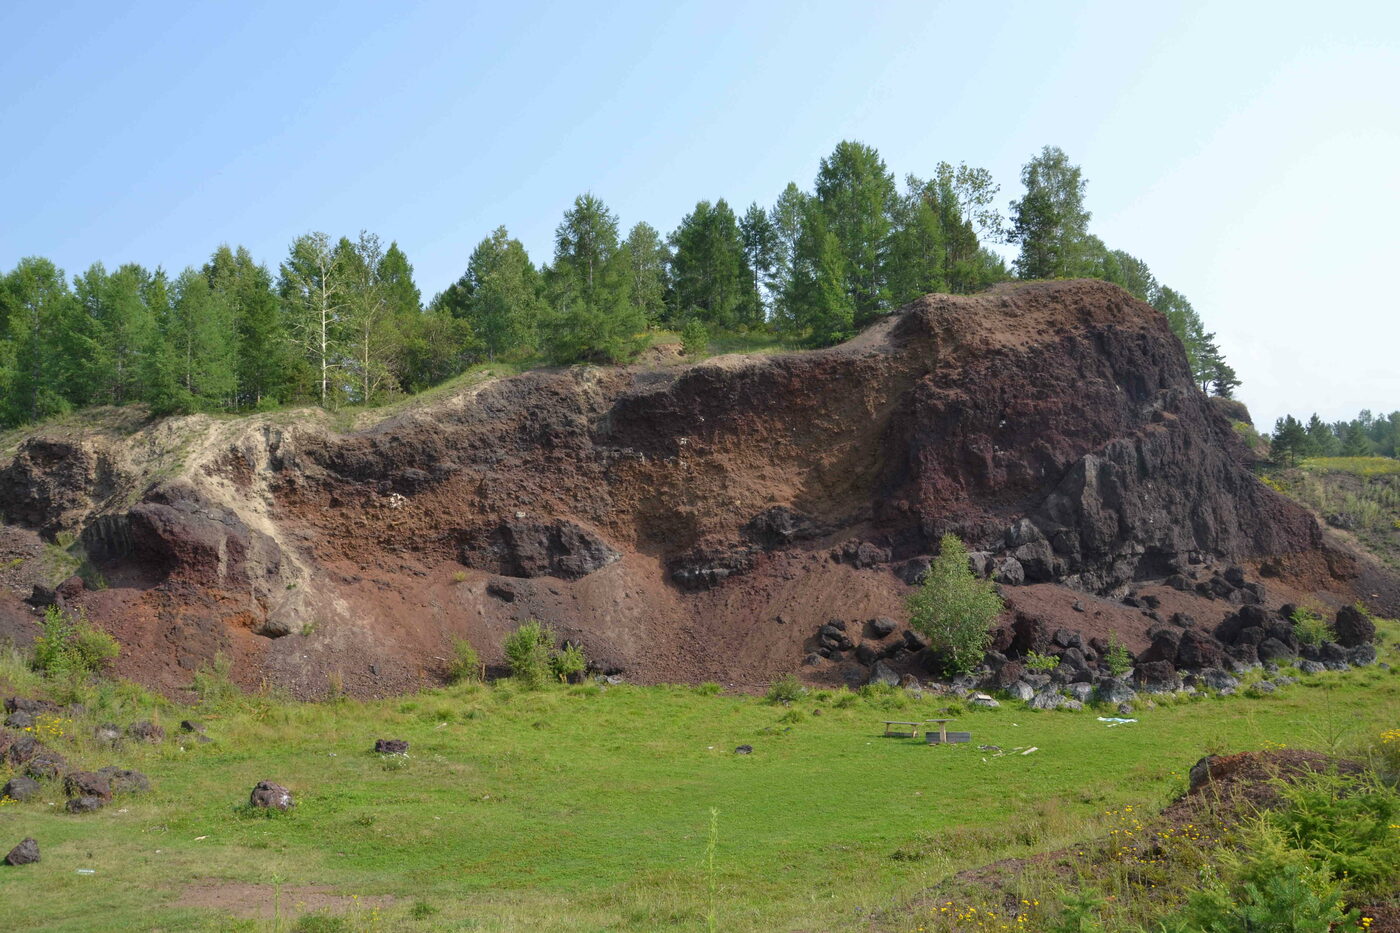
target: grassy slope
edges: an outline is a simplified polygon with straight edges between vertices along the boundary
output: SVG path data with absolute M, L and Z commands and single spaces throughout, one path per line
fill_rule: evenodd
M 1400 571 L 1400 460 L 1381 457 L 1339 457 L 1306 459 L 1295 468 L 1278 472 L 1266 478 L 1273 486 L 1311 508 L 1324 522 L 1330 516 L 1341 516 L 1360 545 L 1393 570 Z
M 80 739 L 102 718 L 130 722 L 154 702 L 132 689 L 107 687 L 85 698 L 93 712 L 54 744 L 74 761 L 94 767 L 114 762 L 149 773 L 153 792 L 81 818 L 58 812 L 59 790 L 51 787 L 46 802 L 0 806 L 0 845 L 33 834 L 44 849 L 40 865 L 0 872 L 0 898 L 23 907 L 25 923 L 56 930 L 291 928 L 291 921 L 235 921 L 209 910 L 171 906 L 187 885 L 210 878 L 267 885 L 325 885 L 343 894 L 400 898 L 381 912 L 353 906 L 346 929 L 704 929 L 711 902 L 705 863 L 711 807 L 719 810 L 714 910 L 720 930 L 835 929 L 856 923 L 864 911 L 892 907 L 953 871 L 1007 856 L 1042 851 L 1092 834 L 1104 812 L 1126 804 L 1157 806 L 1183 787 L 1185 770 L 1204 753 L 1259 748 L 1271 743 L 1319 747 L 1373 739 L 1400 711 L 1400 675 L 1372 669 L 1312 677 L 1267 699 L 1240 697 L 1166 705 L 1141 713 L 1141 723 L 1108 729 L 1090 712 L 1033 713 L 1021 707 L 959 714 L 977 743 L 1040 747 L 1035 754 L 991 757 L 972 746 L 939 748 L 878 737 L 880 719 L 931 718 L 949 700 L 841 694 L 810 695 L 787 710 L 750 697 L 708 696 L 690 688 L 574 687 L 519 694 L 512 686 L 455 688 L 392 701 L 296 704 L 251 697 L 203 716 L 214 742 L 97 752 Z M 268 819 L 238 809 L 254 782 L 267 777 L 290 785 L 301 801 L 293 815 Z M 393 736 L 413 743 L 404 767 L 369 752 L 375 738 Z M 167 706 L 157 711 L 168 729 L 190 712 Z M 33 688 L 11 663 L 10 687 Z M 741 742 L 755 746 L 751 757 L 732 754 Z

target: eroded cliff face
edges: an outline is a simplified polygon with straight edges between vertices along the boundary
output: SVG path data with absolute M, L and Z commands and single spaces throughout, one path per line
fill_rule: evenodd
M 143 426 L 125 436 L 44 433 L 27 441 L 0 471 L 0 508 L 13 529 L 77 534 L 109 588 L 68 596 L 123 640 L 125 672 L 173 690 L 219 650 L 235 658 L 236 677 L 318 694 L 332 671 L 357 693 L 404 690 L 436 675 L 454 637 L 468 637 L 494 662 L 501 639 L 520 619 L 537 616 L 582 645 L 597 664 L 641 680 L 722 680 L 745 685 L 798 668 L 828 619 L 903 618 L 902 601 L 942 532 L 960 533 L 1008 591 L 1051 585 L 1111 603 L 1146 581 L 1187 574 L 1208 582 L 1216 564 L 1264 568 L 1281 593 L 1354 590 L 1355 560 L 1326 543 L 1312 516 L 1255 481 L 1231 423 L 1192 385 L 1183 352 L 1160 315 L 1112 285 L 1083 281 L 1012 286 L 978 297 L 929 296 L 832 350 L 772 356 L 727 356 L 691 365 L 549 371 L 490 381 L 412 407 L 360 432 L 334 433 L 319 415 L 180 420 Z M 808 665 L 813 677 L 851 677 L 851 658 Z

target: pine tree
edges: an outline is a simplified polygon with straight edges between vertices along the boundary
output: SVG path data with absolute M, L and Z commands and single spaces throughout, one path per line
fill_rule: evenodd
M 1275 461 L 1290 465 L 1307 456 L 1309 444 L 1309 438 L 1303 425 L 1292 416 L 1288 415 L 1277 420 L 1271 440 L 1271 456 Z
M 841 141 L 830 156 L 821 160 L 815 186 L 817 201 L 821 204 L 827 229 L 835 238 L 842 255 L 845 272 L 844 287 L 855 310 L 855 325 L 862 328 L 889 304 L 886 282 L 891 213 L 896 197 L 894 178 L 875 149 L 853 141 Z
M 619 249 L 616 218 L 599 199 L 588 193 L 578 197 L 556 230 L 555 260 L 545 276 L 550 303 L 542 333 L 544 349 L 551 362 L 621 362 L 634 356 L 642 347 L 642 334 L 647 324 L 645 315 L 631 297 L 632 270 L 626 252 Z
M 1342 439 L 1341 455 L 1345 457 L 1368 457 L 1373 455 L 1372 446 L 1366 428 L 1359 419 L 1349 425 L 1345 434 Z
M 1307 456 L 1326 457 L 1336 456 L 1339 449 L 1339 441 L 1329 425 L 1320 418 L 1317 413 L 1313 413 L 1306 426 L 1306 432 L 1308 439 Z

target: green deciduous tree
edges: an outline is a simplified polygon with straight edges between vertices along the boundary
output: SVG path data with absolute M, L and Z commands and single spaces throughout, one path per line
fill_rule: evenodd
M 741 317 L 744 323 L 754 326 L 764 323 L 768 317 L 768 283 L 771 279 L 777 266 L 779 253 L 779 235 L 766 212 L 756 203 L 752 203 L 739 221 L 739 229 L 750 285 L 748 296 L 744 302 Z
M 927 572 L 923 584 L 908 599 L 911 627 L 925 635 L 942 660 L 947 674 L 971 672 L 980 663 L 991 641 L 991 626 L 1004 607 L 992 582 L 975 576 L 970 569 L 966 546 L 955 535 L 944 535 L 940 542 L 940 551 Z
M 271 276 L 266 267 L 255 262 L 247 249 L 240 246 L 235 250 L 225 245 L 218 248 L 202 269 L 212 291 L 223 299 L 230 310 L 236 335 L 235 365 L 237 381 L 236 399 L 238 407 L 257 408 L 280 401 L 292 380 L 291 371 L 295 364 L 294 350 L 289 339 Z
M 746 265 L 744 244 L 736 217 L 726 202 L 722 199 L 712 204 L 707 201 L 700 201 L 691 213 L 686 215 L 670 239 L 673 252 L 671 271 L 674 307 L 682 317 L 696 316 L 713 330 L 733 327 L 741 321 L 743 308 L 750 289 Z
M 793 259 L 793 270 L 786 290 L 784 303 L 792 317 L 790 324 L 796 336 L 802 334 L 810 345 L 823 346 L 839 342 L 851 336 L 855 329 L 855 312 L 853 300 L 846 288 L 845 260 L 836 237 L 826 228 L 824 211 L 813 199 L 805 205 L 802 228 Z
M 69 330 L 78 323 L 78 304 L 68 286 L 63 272 L 47 259 L 31 257 L 20 260 L 15 269 L 0 279 L 0 423 L 15 425 L 38 420 L 66 412 L 74 401 L 82 404 L 87 399 L 75 400 L 70 395 L 71 361 L 64 352 L 71 344 L 66 340 Z
M 340 391 L 342 374 L 339 366 L 345 355 L 344 317 L 348 287 L 328 235 L 322 232 L 314 232 L 297 238 L 292 244 L 279 272 L 278 288 L 286 329 L 298 348 L 300 357 L 311 374 L 313 396 L 324 406 L 336 401 Z
M 889 304 L 889 295 L 886 285 L 887 263 L 892 211 L 896 198 L 895 180 L 875 149 L 855 141 L 841 141 L 829 156 L 821 160 L 815 186 L 816 198 L 822 209 L 826 226 L 835 240 L 843 259 L 844 287 L 854 310 L 856 327 L 864 326 Z
M 657 230 L 645 222 L 639 222 L 631 230 L 623 245 L 630 274 L 630 301 L 652 326 L 662 323 L 666 316 L 667 267 L 670 255 Z
M 1064 152 L 1057 147 L 1047 146 L 1022 168 L 1021 180 L 1026 190 L 1022 198 L 1011 204 L 1011 239 L 1020 244 L 1020 254 L 1016 261 L 1016 271 L 1021 278 L 1034 279 L 1083 275 L 1089 271 L 1090 247 L 1087 225 L 1092 215 L 1084 208 L 1083 197 L 1086 184 L 1079 167 L 1071 164 Z
M 647 326 L 646 316 L 632 300 L 630 292 L 632 273 L 625 252 L 620 250 L 617 238 L 618 220 L 593 194 L 579 195 L 556 230 L 555 260 L 546 275 L 550 307 L 542 334 L 543 349 L 551 362 L 620 362 L 632 358 L 643 346 L 642 333 Z

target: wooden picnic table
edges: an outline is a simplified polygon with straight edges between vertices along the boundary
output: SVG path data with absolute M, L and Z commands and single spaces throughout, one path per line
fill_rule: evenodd
M 947 729 L 947 724 L 955 720 L 951 719 L 933 719 L 925 721 L 925 724 L 937 724 L 940 743 L 946 744 L 948 740 Z

